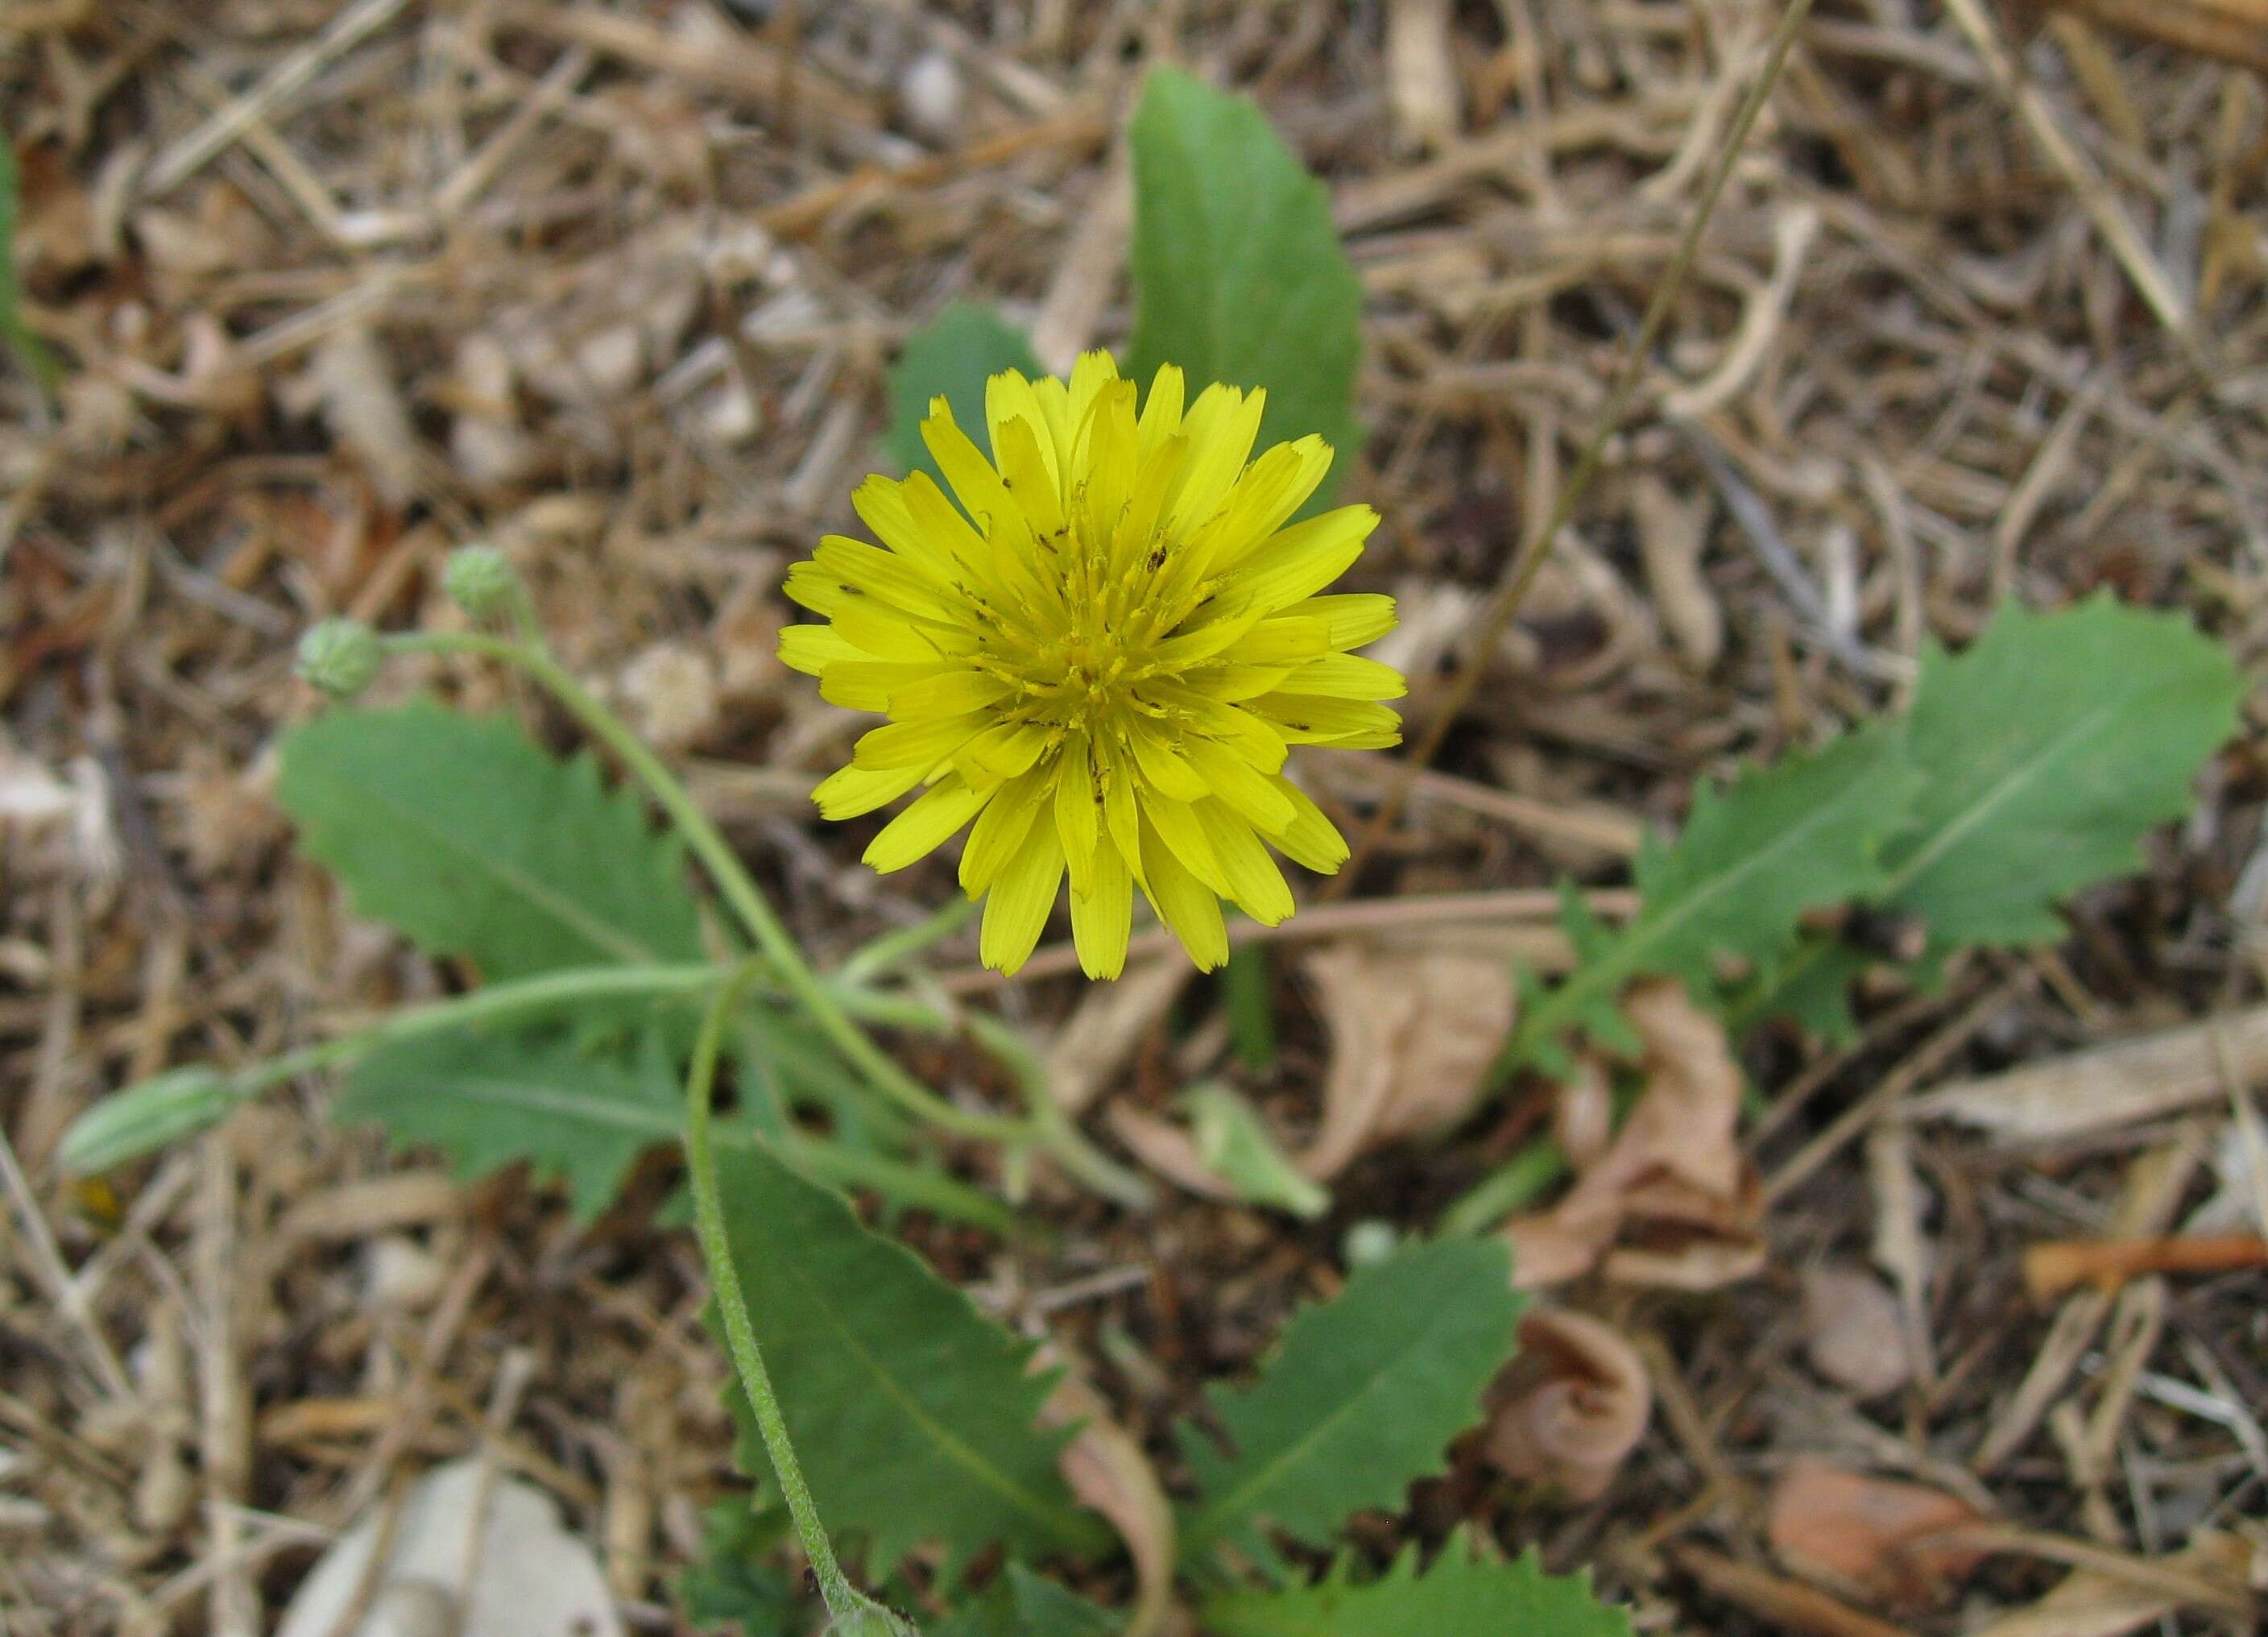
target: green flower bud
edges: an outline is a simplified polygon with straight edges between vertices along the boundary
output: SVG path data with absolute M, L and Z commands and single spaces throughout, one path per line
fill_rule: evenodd
M 323 621 L 305 634 L 298 649 L 297 669 L 301 677 L 335 699 L 351 699 L 373 682 L 383 663 L 383 652 L 376 634 L 367 626 L 352 619 L 335 618 Z
M 215 1124 L 247 1095 L 236 1081 L 201 1064 L 168 1071 L 127 1088 L 92 1106 L 64 1132 L 59 1155 L 66 1170 L 82 1176 L 96 1174 L 188 1137 Z
M 518 572 L 504 552 L 494 546 L 476 545 L 461 548 L 450 554 L 444 571 L 443 586 L 448 596 L 465 612 L 476 619 L 504 612 L 519 586 Z
M 917 1629 L 901 1617 L 878 1605 L 852 1611 L 829 1626 L 827 1637 L 918 1637 Z

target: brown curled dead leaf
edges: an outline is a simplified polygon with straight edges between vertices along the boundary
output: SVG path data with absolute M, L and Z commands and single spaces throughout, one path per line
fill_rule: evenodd
M 1579 1178 L 1556 1206 L 1509 1221 L 1501 1231 L 1514 1252 L 1515 1282 L 1524 1288 L 1543 1288 L 1597 1268 L 1617 1283 L 1700 1291 L 1714 1289 L 1756 1273 L 1765 1261 L 1760 1187 L 1736 1138 L 1743 1082 L 1720 1023 L 1692 1004 L 1679 984 L 1662 979 L 1633 987 L 1624 1007 L 1645 1046 L 1640 1066 L 1646 1085 L 1618 1132 L 1599 1147 L 1595 1132 L 1606 1066 L 1591 1058 L 1565 1089 L 1557 1129 L 1569 1137 Z
M 1329 1180 L 1366 1149 L 1396 1139 L 1440 1132 L 1457 1124 L 1470 1111 L 1513 1021 L 1517 991 L 1503 960 L 1455 948 L 1406 949 L 1343 943 L 1311 955 L 1303 965 L 1332 1043 L 1322 1122 L 1312 1142 L 1294 1158 L 1301 1172 L 1318 1181 Z
M 1198 1198 L 1233 1202 L 1241 1197 L 1234 1184 L 1204 1162 L 1193 1133 L 1185 1126 L 1124 1104 L 1114 1104 L 1108 1111 L 1107 1121 L 1116 1138 L 1152 1170 Z
M 1562 1309 L 1535 1309 L 1524 1315 L 1520 1326 L 1521 1358 L 1505 1375 L 1508 1390 L 1492 1414 L 1484 1453 L 1491 1464 L 1514 1478 L 1554 1486 L 1576 1502 L 1587 1502 L 1603 1493 L 1644 1434 L 1651 1412 L 1651 1389 L 1643 1360 L 1622 1333 L 1600 1320 Z
M 1920 1611 L 1938 1604 L 1989 1555 L 1982 1547 L 1927 1537 L 1985 1520 L 1969 1501 L 1926 1486 L 1847 1471 L 1815 1457 L 1796 1460 L 1780 1476 L 1771 1494 L 1766 1532 L 1774 1554 L 1794 1574 L 1899 1611 Z
M 1044 1427 L 1079 1423 L 1079 1430 L 1059 1455 L 1058 1464 L 1079 1501 L 1108 1518 L 1124 1541 L 1137 1572 L 1138 1595 L 1125 1628 L 1125 1637 L 1163 1637 L 1175 1628 L 1173 1584 L 1176 1540 L 1174 1511 L 1155 1470 L 1138 1442 L 1110 1417 L 1108 1405 L 1057 1348 L 1048 1345 L 1035 1358 L 1035 1367 L 1064 1370 L 1038 1418 Z
M 1304 964 L 1318 1011 L 1330 1035 L 1330 1061 L 1319 1125 L 1305 1148 L 1285 1147 L 1296 1171 L 1314 1182 L 1327 1182 L 1368 1149 L 1401 1138 L 1440 1132 L 1462 1122 L 1480 1097 L 1488 1071 L 1513 1022 L 1517 991 L 1506 963 L 1497 954 L 1452 948 L 1417 948 L 1347 942 L 1315 953 Z M 1205 1162 L 1195 1135 L 1182 1125 L 1121 1104 L 1108 1111 L 1112 1131 L 1145 1165 L 1184 1190 L 1203 1198 L 1227 1200 L 1242 1197 L 1238 1188 Z

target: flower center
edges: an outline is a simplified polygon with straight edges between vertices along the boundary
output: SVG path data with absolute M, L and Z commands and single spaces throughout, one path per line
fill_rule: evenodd
M 1055 542 L 1055 583 L 1039 608 L 1023 604 L 1024 619 L 1005 618 L 997 625 L 978 660 L 979 667 L 1015 685 L 1023 699 L 1019 716 L 1069 733 L 1123 736 L 1124 711 L 1156 717 L 1163 711 L 1140 698 L 1140 683 L 1162 673 L 1154 655 L 1161 641 L 1188 612 L 1162 605 L 1173 549 L 1160 534 L 1147 542 L 1115 576 L 1109 571 L 1113 552 L 1076 523 Z

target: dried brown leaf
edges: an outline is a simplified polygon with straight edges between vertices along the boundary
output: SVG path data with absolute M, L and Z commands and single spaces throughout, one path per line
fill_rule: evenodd
M 1925 1486 L 1847 1471 L 1807 1456 L 1788 1466 L 1771 1492 L 1766 1532 L 1776 1556 L 1792 1571 L 1900 1610 L 1920 1610 L 1935 1604 L 1987 1555 L 1980 1547 L 1926 1539 L 1939 1531 L 1984 1521 L 1967 1501 Z
M 1438 1132 L 1459 1123 L 1469 1110 L 1513 1021 L 1516 990 L 1506 962 L 1464 951 L 1370 948 L 1347 942 L 1314 954 L 1304 964 L 1333 1043 L 1321 1128 L 1297 1161 L 1302 1172 L 1319 1181 L 1333 1176 L 1362 1151 L 1397 1138 Z
M 1079 1501 L 1108 1519 L 1125 1542 L 1137 1570 L 1138 1590 L 1124 1637 L 1152 1637 L 1165 1628 L 1172 1612 L 1176 1534 L 1174 1512 L 1156 1471 L 1138 1442 L 1109 1416 L 1108 1405 L 1072 1367 L 1065 1369 L 1040 1414 L 1042 1425 L 1079 1424 L 1079 1431 L 1058 1457 L 1064 1478 Z M 1049 1346 L 1035 1356 L 1035 1365 L 1048 1368 L 1067 1363 L 1060 1351 Z
M 1751 1275 L 1764 1265 L 1760 1188 L 1735 1137 L 1743 1081 L 1719 1022 L 1696 1007 L 1675 982 L 1653 982 L 1633 988 L 1625 1005 L 1646 1046 L 1641 1064 L 1647 1084 L 1618 1133 L 1581 1169 L 1574 1187 L 1551 1209 L 1513 1220 L 1502 1230 L 1513 1250 L 1516 1281 L 1526 1288 L 1543 1287 L 1600 1266 L 1615 1282 L 1706 1291 Z M 1571 1094 L 1579 1104 L 1603 1083 L 1603 1066 L 1594 1064 L 1583 1070 Z M 1580 1111 L 1571 1117 L 1580 1141 L 1589 1144 L 1594 1112 Z
M 1492 1414 L 1486 1448 L 1489 1462 L 1514 1478 L 1552 1485 L 1580 1503 L 1602 1494 L 1645 1431 L 1651 1412 L 1651 1390 L 1643 1360 L 1622 1333 L 1599 1320 L 1562 1309 L 1535 1309 L 1522 1317 L 1520 1329 L 1521 1359 L 1507 1374 L 1513 1390 Z
M 1234 1185 L 1206 1165 L 1198 1152 L 1196 1139 L 1186 1127 L 1121 1103 L 1108 1110 L 1108 1119 L 1114 1134 L 1149 1168 L 1190 1193 L 1206 1198 L 1228 1202 L 1241 1198 Z
M 1977 1628 L 1973 1637 L 2122 1637 L 2152 1625 L 2178 1610 L 2181 1602 L 2167 1592 L 2091 1569 L 2077 1569 L 2036 1603 Z M 2160 1560 L 2167 1567 L 2240 1584 L 2257 1577 L 2255 1548 L 2240 1535 L 2201 1530 L 2184 1549 Z
M 1802 1316 L 1807 1357 L 1822 1376 L 1865 1398 L 1878 1397 L 1904 1385 L 1911 1372 L 1896 1298 L 1878 1279 L 1858 1269 L 1823 1267 L 1809 1271 L 1804 1277 Z
M 1049 1083 L 1057 1102 L 1074 1116 L 1089 1107 L 1156 1021 L 1169 1008 L 1194 972 L 1189 962 L 1175 956 L 1132 965 L 1116 984 L 1092 985 L 1045 1055 Z

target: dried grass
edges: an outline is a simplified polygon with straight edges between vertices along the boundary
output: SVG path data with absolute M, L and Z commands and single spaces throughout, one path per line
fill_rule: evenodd
M 1363 401 L 1371 441 L 1351 481 L 1388 519 L 1366 583 L 1398 592 L 1422 727 L 1462 652 L 1485 684 L 1340 914 L 1408 927 L 1416 906 L 1528 904 L 1561 866 L 1610 882 L 1638 826 L 1675 815 L 1694 778 L 1896 698 L 1926 638 L 1958 642 L 2007 594 L 2052 601 L 2103 586 L 2189 608 L 2250 661 L 2261 654 L 2268 570 L 2268 128 L 2244 70 L 2088 20 L 2170 32 L 2242 61 L 2256 0 L 2088 1 L 2042 26 L 2020 9 L 1830 3 L 1806 27 L 1597 483 L 1502 643 L 1469 653 L 1470 612 L 1550 512 L 1773 13 L 1748 0 L 1502 0 L 1348 10 L 1323 0 L 778 7 L 735 0 L 20 0 L 0 15 L 0 117 L 26 176 L 21 247 L 32 321 L 70 365 L 58 402 L 0 378 L 0 1606 L 9 1631 L 252 1632 L 302 1574 L 313 1547 L 428 1461 L 483 1449 L 557 1495 L 639 1625 L 665 1630 L 666 1581 L 726 1476 L 691 1248 L 642 1206 L 577 1235 L 556 1205 L 505 1180 L 462 1194 L 320 1121 L 321 1088 L 114 1182 L 75 1190 L 55 1174 L 61 1126 L 124 1080 L 191 1058 L 239 1062 L 436 980 L 292 853 L 267 793 L 276 734 L 313 707 L 288 671 L 290 638 L 324 613 L 395 623 L 447 617 L 435 570 L 452 545 L 504 545 L 574 667 L 652 719 L 821 952 L 909 918 L 949 889 L 936 871 L 885 886 L 852 866 L 856 844 L 806 822 L 799 795 L 853 729 L 768 659 L 783 565 L 818 529 L 847 524 L 896 339 L 957 295 L 1037 320 L 1047 354 L 1123 338 L 1117 131 L 1143 59 L 1173 55 L 1252 92 L 1330 183 L 1369 299 Z M 2257 1549 L 2268 1396 L 2260 1272 L 2176 1277 L 2146 1357 L 2102 1353 L 2114 1299 L 2094 1289 L 2039 1314 L 2022 1295 L 2019 1257 L 2037 1241 L 2177 1231 L 2215 1129 L 2257 1076 L 2263 777 L 2257 745 L 2222 763 L 2199 813 L 2147 880 L 2089 895 L 2053 960 L 1987 962 L 1936 999 L 1880 997 L 1861 1051 L 1820 1065 L 1769 1138 L 1771 1265 L 1762 1278 L 1709 1296 L 1578 1290 L 1574 1299 L 1665 1346 L 1648 1355 L 1668 1412 L 1596 1501 L 1570 1508 L 1489 1478 L 1477 1450 L 1419 1490 L 1409 1527 L 1433 1538 L 1469 1518 L 1562 1566 L 1593 1561 L 1649 1627 L 1888 1629 L 1876 1616 L 1767 1567 L 1752 1500 L 1822 1435 L 1775 1389 L 1800 1374 L 1803 1269 L 1875 1245 L 1892 1220 L 1902 1316 L 1935 1365 L 1844 1430 L 1896 1471 L 1975 1450 L 2004 1537 L 1970 1607 L 1996 1630 L 2110 1631 L 2174 1613 L 2237 1530 Z M 925 1235 L 925 1250 L 1015 1316 L 1098 1361 L 1096 1390 L 1173 1478 L 1160 1428 L 1205 1376 L 1246 1364 L 1291 1305 L 1329 1281 L 1329 1243 L 1188 1200 L 1134 1222 L 1067 1202 L 1046 1256 Z M 1350 1168 L 1343 1213 L 1418 1220 L 1509 1150 L 1540 1111 L 1516 1104 L 1472 1142 L 1382 1150 Z M 1092 1029 L 1078 1061 L 1088 1095 L 1159 1106 L 1221 1050 L 1218 1029 Z M 2227 1057 L 2061 1056 L 2227 1015 Z M 1311 1119 L 1325 1057 L 1302 1001 L 1270 1101 Z M 1999 1117 L 2034 1085 L 2146 1081 L 2066 1101 L 2055 1130 L 2028 1132 Z M 389 684 L 527 710 L 495 679 L 438 666 Z M 1057 978 L 998 996 L 1043 1028 L 1079 992 Z M 1769 1089 L 1804 1073 L 1796 1049 L 1769 1041 L 1750 1066 Z M 525 1359 L 517 1413 L 483 1432 L 505 1360 Z M 1860 1138 L 1918 1112 L 1893 1168 Z M 1376 778 L 1331 785 L 1351 823 L 1377 801 Z M 2043 1428 L 2067 1408 L 2086 1435 L 2067 1450 Z M 1950 1631 L 1970 1617 L 1929 1613 L 1898 1629 Z

